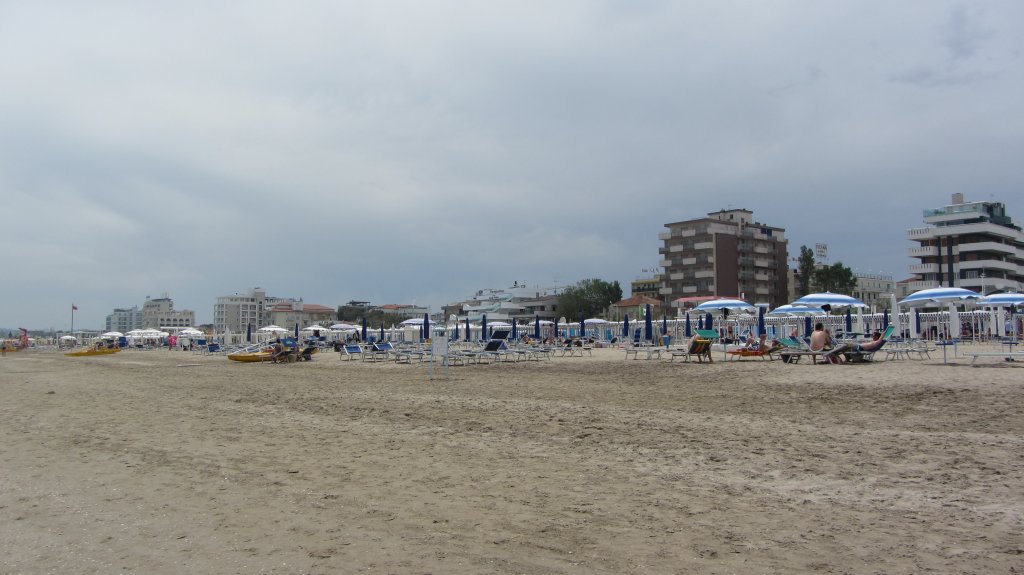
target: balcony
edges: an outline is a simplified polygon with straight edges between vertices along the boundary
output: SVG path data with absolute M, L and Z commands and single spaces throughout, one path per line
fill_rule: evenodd
M 962 261 L 955 265 L 955 269 L 964 270 L 974 270 L 995 269 L 1007 271 L 1014 273 L 1018 273 L 1019 266 L 1011 262 L 995 260 L 976 260 L 974 261 Z
M 1017 253 L 1017 249 L 1013 245 L 996 242 L 978 242 L 974 243 L 965 243 L 958 246 L 960 248 L 960 252 L 966 252 L 985 251 L 1011 255 Z
M 908 269 L 909 273 L 916 274 L 935 273 L 939 272 L 939 264 L 935 263 L 929 264 L 919 264 L 911 265 Z
M 930 256 L 934 256 L 937 252 L 938 247 L 932 246 L 916 246 L 908 249 L 908 256 L 912 258 L 918 258 Z

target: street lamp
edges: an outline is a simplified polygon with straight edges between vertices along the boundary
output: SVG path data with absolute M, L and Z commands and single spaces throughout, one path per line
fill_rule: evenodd
M 980 292 L 983 297 L 985 294 L 985 283 L 986 275 L 983 270 L 980 274 L 981 284 L 981 288 Z

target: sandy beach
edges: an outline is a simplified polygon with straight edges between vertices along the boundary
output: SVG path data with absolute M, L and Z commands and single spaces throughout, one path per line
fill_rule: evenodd
M 0 358 L 0 573 L 518 573 L 528 574 L 599 573 L 1018 573 L 1024 571 L 1024 364 L 989 360 L 972 369 L 968 359 L 884 362 L 857 366 L 790 365 L 752 360 L 708 365 L 624 360 L 621 349 L 599 349 L 590 357 L 451 368 L 448 379 L 429 380 L 427 366 L 344 362 L 333 352 L 293 365 L 243 364 L 188 352 L 126 351 L 109 357 L 71 358 L 56 352 L 24 352 Z

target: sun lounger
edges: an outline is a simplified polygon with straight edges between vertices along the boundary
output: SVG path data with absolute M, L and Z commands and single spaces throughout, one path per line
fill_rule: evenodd
M 347 344 L 342 347 L 340 354 L 341 359 L 347 360 L 362 359 L 363 355 L 362 347 L 358 344 Z
M 680 358 L 684 361 L 688 362 L 694 359 L 701 363 L 706 359 L 709 363 L 713 363 L 711 355 L 711 348 L 712 340 L 700 337 L 696 337 L 690 340 L 689 346 L 685 349 L 679 348 L 671 351 L 669 360 L 673 362 L 676 358 Z
M 1017 358 L 1024 358 L 1024 352 L 970 352 L 963 355 L 972 357 L 971 366 L 976 366 L 977 359 L 980 357 L 1002 357 L 1007 362 L 1016 362 Z

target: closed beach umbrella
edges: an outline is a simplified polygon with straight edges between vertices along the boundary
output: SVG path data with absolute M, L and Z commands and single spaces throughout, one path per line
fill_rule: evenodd
M 883 310 L 882 323 L 882 329 L 883 331 L 888 327 L 889 323 L 889 317 L 888 308 L 887 308 Z
M 810 336 L 813 330 L 812 329 L 812 321 L 810 316 L 805 316 L 805 334 L 806 336 Z
M 457 342 L 460 338 L 459 325 L 457 321 L 455 323 L 454 330 L 454 334 L 452 340 Z
M 553 335 L 556 340 L 559 336 L 558 331 L 558 318 L 554 318 Z
M 651 315 L 651 308 L 650 304 L 646 304 L 645 312 L 644 335 L 645 341 L 653 341 L 653 329 Z
M 688 312 L 685 317 L 685 334 L 687 338 L 692 337 L 692 329 L 690 317 Z
M 252 343 L 252 325 L 253 324 L 249 323 L 247 324 L 246 339 L 247 343 Z
M 662 335 L 667 335 L 668 332 L 667 319 L 663 314 L 662 324 L 662 328 L 661 331 Z
M 513 341 L 518 339 L 518 334 L 517 319 L 513 317 L 512 321 L 511 334 L 511 338 Z
M 383 342 L 385 340 L 384 325 L 382 322 L 379 332 L 379 341 Z
M 482 319 L 481 338 L 485 340 L 489 339 L 487 331 L 487 318 L 486 314 L 482 314 Z
M 711 313 L 707 311 L 705 318 L 704 325 L 704 329 L 709 330 L 713 329 L 714 326 L 713 321 L 713 317 Z
M 703 330 L 704 328 L 704 316 L 703 314 L 698 316 L 697 325 L 697 329 L 699 330 Z
M 426 312 L 423 319 L 423 332 L 424 338 L 430 338 L 431 334 L 430 329 L 430 325 L 429 316 Z
M 580 316 L 580 338 L 585 337 L 586 333 L 585 327 L 586 325 L 585 317 L 583 313 L 581 313 Z
M 852 314 L 850 308 L 847 308 L 845 316 L 845 328 L 848 333 L 853 331 Z
M 765 307 L 758 307 L 757 331 L 757 335 L 760 336 L 766 333 L 765 318 Z
M 920 313 L 919 309 L 915 308 L 914 310 L 915 320 L 915 325 L 916 333 L 921 335 L 921 326 Z
M 365 342 L 367 339 L 367 321 L 365 315 L 362 319 L 361 330 L 361 340 Z
M 466 318 L 465 329 L 465 341 L 470 343 L 471 339 L 471 332 L 470 321 L 468 316 L 468 314 Z
M 539 340 L 541 339 L 540 321 L 539 314 L 535 314 L 534 333 L 534 339 Z
M 294 336 L 298 341 L 299 336 L 299 332 L 300 330 L 299 325 L 297 322 L 295 325 L 294 332 Z
M 623 326 L 622 333 L 623 338 L 627 338 L 628 340 L 629 334 L 629 319 L 628 314 L 624 314 Z

